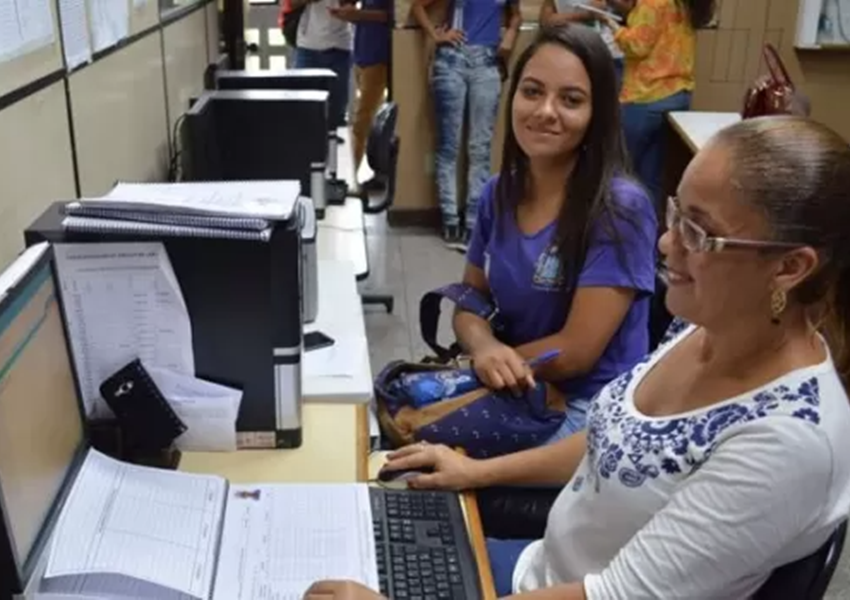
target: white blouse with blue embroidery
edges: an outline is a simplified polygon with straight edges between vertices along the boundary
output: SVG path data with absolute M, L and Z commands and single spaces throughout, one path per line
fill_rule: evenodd
M 514 573 L 514 588 L 519 592 L 583 580 L 588 600 L 695 599 L 743 599 L 751 596 L 775 568 L 815 552 L 850 511 L 850 404 L 830 358 L 812 367 L 796 370 L 754 391 L 692 412 L 655 418 L 640 414 L 633 404 L 634 391 L 648 371 L 694 328 L 684 326 L 648 360 L 603 388 L 589 411 L 587 453 L 569 484 L 563 489 L 550 514 L 545 537 L 524 550 Z

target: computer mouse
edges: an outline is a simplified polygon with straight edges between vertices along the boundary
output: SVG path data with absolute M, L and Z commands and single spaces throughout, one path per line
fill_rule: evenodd
M 386 483 L 411 480 L 421 475 L 434 473 L 433 467 L 422 467 L 417 469 L 401 469 L 393 470 L 384 468 L 379 471 L 378 476 L 378 482 Z

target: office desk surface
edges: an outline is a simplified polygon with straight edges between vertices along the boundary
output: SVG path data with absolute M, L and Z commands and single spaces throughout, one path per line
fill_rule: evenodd
M 696 153 L 707 143 L 712 136 L 720 130 L 741 120 L 739 113 L 723 112 L 676 111 L 668 113 L 667 117 L 672 126 L 685 142 L 692 152 Z
M 490 565 L 483 528 L 474 492 L 461 492 L 461 502 L 473 551 L 478 568 L 483 600 L 496 600 L 495 586 Z M 370 481 L 376 481 L 381 468 L 385 464 L 388 452 L 378 451 L 371 454 L 368 464 L 368 475 Z
M 351 261 L 354 266 L 356 278 L 360 280 L 368 276 L 369 271 L 363 208 L 361 200 L 349 197 L 343 205 L 330 205 L 326 207 L 324 219 L 318 221 L 317 242 L 318 246 L 317 250 L 319 259 L 344 260 Z
M 303 406 L 303 443 L 300 448 L 285 450 L 244 450 L 235 452 L 215 453 L 211 452 L 203 453 L 193 452 L 183 453 L 179 467 L 180 471 L 223 476 L 233 483 L 281 483 L 304 482 L 310 483 L 355 482 L 365 482 L 368 476 L 369 438 L 366 406 L 313 404 Z
M 305 332 L 320 331 L 345 345 L 351 352 L 350 356 L 356 359 L 353 376 L 313 376 L 308 373 L 302 373 L 302 396 L 305 402 L 365 404 L 371 400 L 373 393 L 373 383 L 364 318 L 360 296 L 357 290 L 352 263 L 347 261 L 327 260 L 319 259 L 318 264 L 318 294 L 319 298 L 317 318 L 315 322 L 305 326 Z

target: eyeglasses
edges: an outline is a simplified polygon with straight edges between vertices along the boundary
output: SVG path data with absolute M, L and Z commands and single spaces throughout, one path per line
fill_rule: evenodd
M 677 198 L 669 197 L 667 202 L 666 219 L 667 230 L 675 230 L 685 248 L 691 252 L 718 252 L 728 249 L 741 249 L 784 250 L 801 247 L 797 244 L 780 242 L 748 240 L 709 236 L 705 230 L 691 219 L 683 215 L 679 207 Z

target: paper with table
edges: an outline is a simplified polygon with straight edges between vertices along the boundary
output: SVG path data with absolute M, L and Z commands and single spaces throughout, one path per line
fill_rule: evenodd
M 166 600 L 255 600 L 300 600 L 309 585 L 320 579 L 349 579 L 378 590 L 377 559 L 369 491 L 365 484 L 308 484 L 229 486 L 223 478 L 136 466 L 117 461 L 90 449 L 69 493 L 52 534 L 48 560 L 40 592 Z
M 68 334 L 86 413 L 91 418 L 111 417 L 112 412 L 100 396 L 99 387 L 103 381 L 123 366 L 137 358 L 149 367 L 166 369 L 187 375 L 194 375 L 194 361 L 190 317 L 180 288 L 163 243 L 75 244 L 56 244 L 54 248 L 60 292 L 63 302 Z
M 88 24 L 86 0 L 59 0 L 60 23 L 61 27 L 66 67 L 70 71 L 92 60 L 92 50 Z
M 50 5 L 50 0 L 0 0 L 0 63 L 51 45 L 56 40 L 53 25 L 53 15 Z
M 374 590 L 379 589 L 376 553 L 368 488 L 363 484 L 286 485 L 230 486 L 223 528 L 219 561 L 214 589 L 214 600 L 252 600 L 258 598 L 268 598 L 276 600 L 301 600 L 306 589 L 315 581 L 328 579 L 357 581 Z
M 125 597 L 152 598 L 209 598 L 216 561 L 217 545 L 227 486 L 224 480 L 217 477 L 189 474 L 131 465 L 110 458 L 94 450 L 90 450 L 65 503 L 54 531 L 43 589 L 59 593 L 71 591 Z
M 242 396 L 241 391 L 162 368 L 144 366 L 162 394 L 186 426 L 188 430 L 175 440 L 176 447 L 182 451 L 237 451 L 236 421 Z

